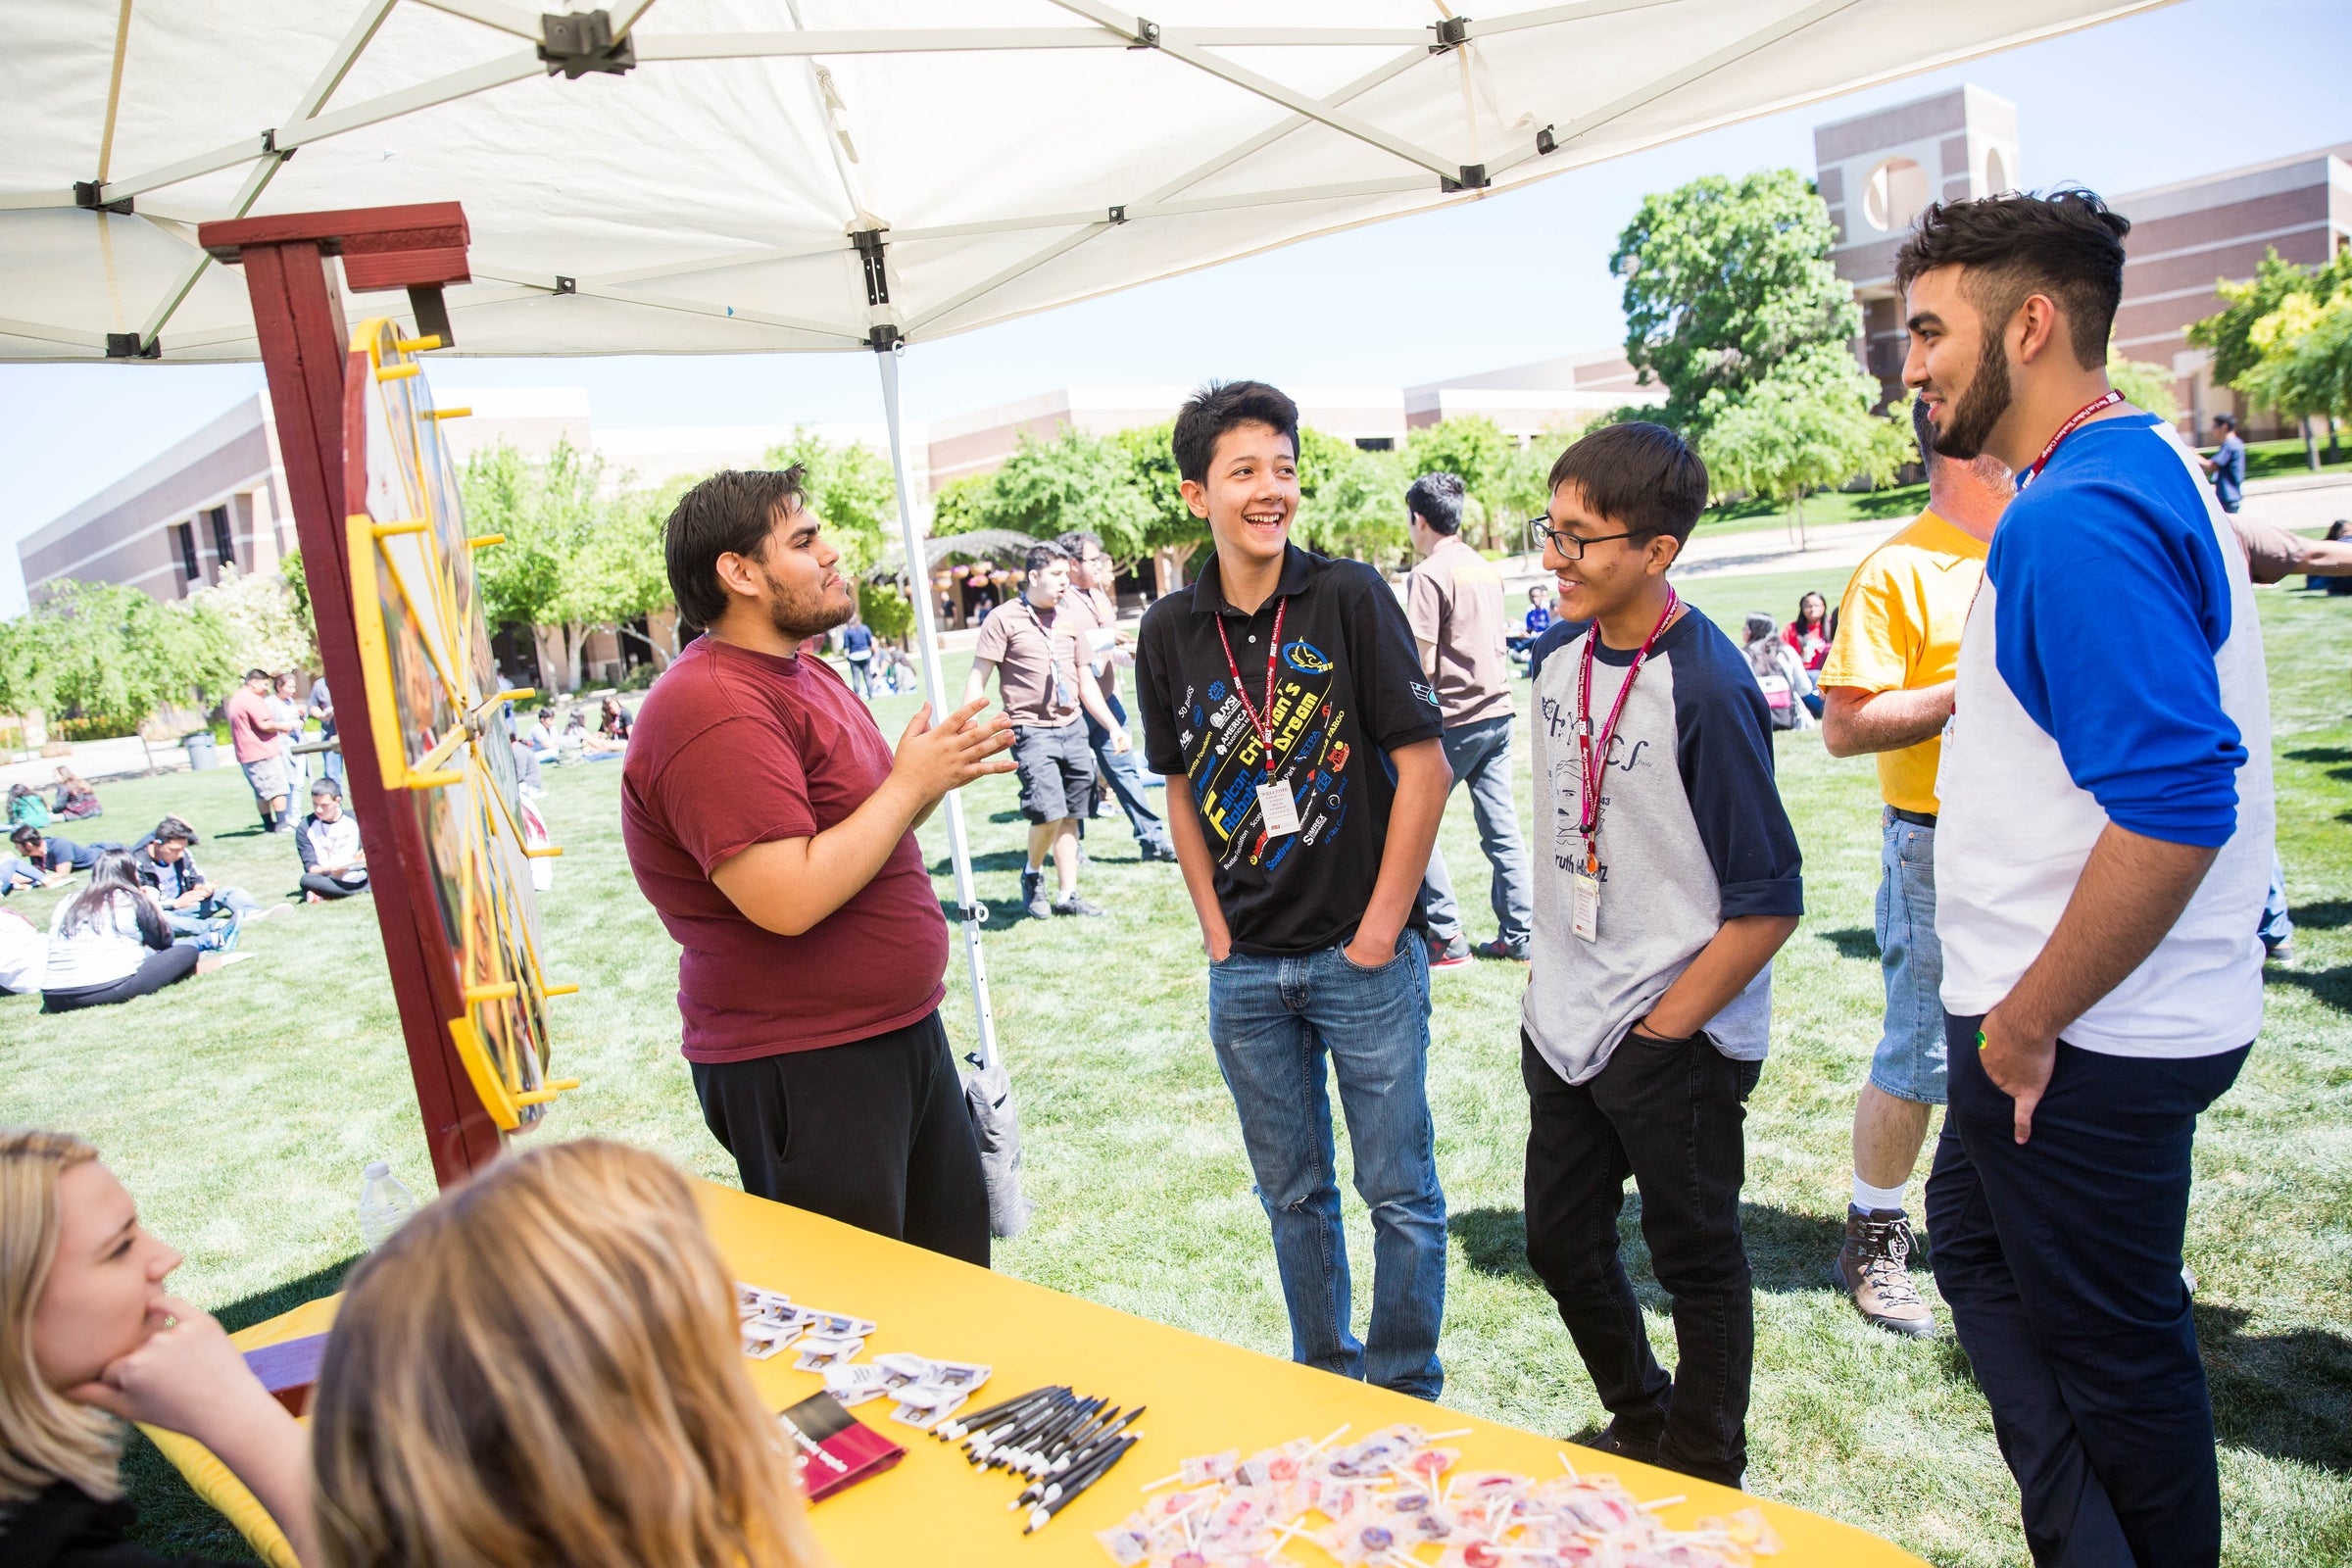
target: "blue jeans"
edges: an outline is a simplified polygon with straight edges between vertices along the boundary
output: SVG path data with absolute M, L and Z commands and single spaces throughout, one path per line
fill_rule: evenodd
M 1110 748 L 1111 732 L 1089 714 L 1084 716 L 1100 778 L 1126 812 L 1139 844 L 1172 854 L 1172 841 L 1165 825 L 1144 797 L 1145 779 L 1138 760 L 1139 753 L 1132 745 L 1125 753 L 1113 753 Z M 1127 721 L 1127 713 L 1116 695 L 1107 695 L 1104 702 L 1123 727 Z
M 1942 959 L 1936 924 L 1935 828 L 1897 819 L 1889 808 L 1884 818 L 1881 883 L 1876 900 L 1875 922 L 1885 988 L 1884 1030 L 1870 1068 L 1869 1081 L 1886 1095 L 1918 1104 L 1940 1105 L 1946 1101 L 1946 1035 L 1940 997 Z
M 1395 958 L 1377 970 L 1358 967 L 1337 946 L 1305 955 L 1271 956 L 1235 953 L 1209 969 L 1209 1030 L 1221 1071 L 1235 1100 L 1257 1192 L 1270 1224 L 1298 1362 L 1432 1400 L 1444 1387 L 1438 1352 L 1446 1268 L 1446 1211 L 1435 1162 L 1434 1127 L 1425 1093 L 1430 1000 L 1426 949 L 1416 930 L 1401 932 Z M 1362 1343 L 1350 1331 L 1350 1283 L 1337 1187 L 1326 1054 L 1334 1066 L 1350 1141 L 1356 1192 L 1372 1212 L 1376 1278 L 1368 1333 Z
M 183 908 L 168 908 L 163 911 L 167 926 L 176 939 L 192 939 L 199 946 L 212 946 L 205 939 L 222 935 L 233 925 L 261 911 L 263 906 L 242 889 L 232 887 L 220 889 L 199 905 Z
M 1456 783 L 1468 785 L 1483 854 L 1492 867 L 1490 898 L 1501 941 L 1522 955 L 1532 938 L 1533 891 L 1529 860 L 1516 817 L 1510 762 L 1513 718 L 1506 716 L 1449 728 L 1442 732 L 1441 745 Z M 1421 893 L 1421 907 L 1434 939 L 1443 947 L 1463 936 L 1463 925 L 1444 853 L 1434 847 Z

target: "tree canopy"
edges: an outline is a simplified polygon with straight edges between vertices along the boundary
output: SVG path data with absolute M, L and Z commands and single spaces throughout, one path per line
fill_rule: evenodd
M 2223 310 L 2190 325 L 2186 340 L 2211 352 L 2214 381 L 2245 391 L 2238 383 L 2266 357 L 2264 347 L 2253 339 L 2257 324 L 2279 310 L 2291 296 L 2308 296 L 2322 305 L 2352 286 L 2352 251 L 2339 251 L 2329 263 L 2313 269 L 2283 261 L 2273 247 L 2259 265 L 2253 279 L 2220 281 L 2217 290 L 2226 303 Z
M 1803 537 L 1802 497 L 1808 491 L 1838 486 L 1859 475 L 1883 485 L 1914 455 L 1909 425 L 1869 412 L 1881 389 L 1841 345 L 1816 346 L 1778 365 L 1765 377 L 1736 397 L 1719 387 L 1702 403 L 1699 450 L 1717 493 L 1744 491 L 1781 500 Z
M 1824 202 L 1794 170 L 1782 169 L 1732 179 L 1713 174 L 1645 198 L 1609 258 L 1612 273 L 1624 279 L 1627 357 L 1645 381 L 1663 381 L 1669 401 L 1653 416 L 1690 435 L 1701 433 L 1709 417 L 1709 394 L 1724 394 L 1712 407 L 1718 414 L 1780 366 L 1816 346 L 1843 349 L 1861 328 L 1859 309 L 1829 257 L 1836 236 Z
M 28 612 L 0 625 L 0 710 L 23 712 L 37 710 L 74 721 L 90 733 L 129 733 L 164 706 L 210 706 L 234 687 L 245 666 L 235 662 L 231 629 L 217 610 L 188 602 L 164 604 L 132 586 L 64 581 Z

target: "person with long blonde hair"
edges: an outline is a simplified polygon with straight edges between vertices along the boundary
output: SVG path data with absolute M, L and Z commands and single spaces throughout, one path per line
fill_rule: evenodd
M 308 1467 L 301 1428 L 257 1379 L 215 1320 L 163 1288 L 181 1255 L 140 1226 L 135 1202 L 87 1143 L 67 1134 L 0 1127 L 0 1558 L 15 1568 L 103 1564 L 108 1568 L 163 1568 L 164 1560 L 126 1542 L 133 1517 L 117 1475 L 123 1419 L 185 1433 L 205 1445 L 254 1493 L 305 1562 L 313 1562 Z M 205 1568 L 184 1557 L 173 1568 Z
M 681 1175 L 662 1159 L 614 1143 L 584 1141 L 545 1146 L 503 1162 L 420 1211 L 353 1274 L 327 1350 L 312 1414 L 321 1562 L 336 1568 L 817 1568 L 825 1561 L 808 1533 L 783 1432 L 751 1386 L 740 1352 L 733 1286 Z

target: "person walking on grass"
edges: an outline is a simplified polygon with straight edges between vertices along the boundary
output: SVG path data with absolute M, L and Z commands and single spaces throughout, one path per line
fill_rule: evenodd
M 1420 560 L 1408 577 L 1404 602 L 1422 669 L 1441 709 L 1443 750 L 1455 782 L 1467 784 L 1483 856 L 1491 865 L 1490 904 L 1497 923 L 1497 936 L 1474 947 L 1468 942 L 1445 855 L 1434 847 L 1420 895 L 1432 939 L 1432 968 L 1456 968 L 1476 956 L 1526 962 L 1533 918 L 1531 874 L 1513 802 L 1511 671 L 1500 570 L 1458 536 L 1465 489 L 1453 473 L 1435 472 L 1418 477 L 1406 492 L 1409 535 Z
M 856 612 L 841 631 L 841 645 L 850 672 L 850 684 L 857 695 L 869 701 L 876 695 L 871 673 L 876 644 L 872 632 Z
M 2020 1489 L 2026 1541 L 2037 1564 L 2208 1568 L 2220 1559 L 2222 1518 L 2214 1425 L 2181 1259 L 2197 1116 L 2235 1080 L 2263 1019 L 2262 949 L 2256 933 L 2274 845 L 2269 709 L 2261 628 L 2240 545 L 2170 423 L 2126 402 L 2106 377 L 2110 332 L 2123 284 L 2129 221 L 2084 190 L 1931 205 L 1895 260 L 1910 340 L 1903 377 L 1927 406 L 1937 451 L 1961 463 L 1986 453 L 2019 474 L 1963 635 L 1942 761 L 1936 864 L 1949 1102 L 1926 1194 L 1936 1277 Z
M 1115 742 L 1111 728 L 1087 713 L 1087 728 L 1095 763 L 1097 801 L 1105 790 L 1116 799 L 1131 822 L 1143 862 L 1176 860 L 1166 826 L 1144 794 L 1146 783 L 1131 743 L 1125 745 L 1128 714 L 1117 694 L 1117 666 L 1123 658 L 1131 662 L 1132 642 L 1119 634 L 1113 590 L 1117 570 L 1098 535 L 1078 529 L 1060 534 L 1054 541 L 1070 559 L 1070 585 L 1063 601 L 1068 612 L 1085 617 L 1089 626 L 1080 634 L 1091 671 L 1119 735 Z
M 1438 1396 L 1447 1232 L 1426 1088 L 1430 1003 L 1425 940 L 1416 899 L 1450 783 L 1437 708 L 1396 597 L 1371 565 L 1310 554 L 1288 540 L 1299 504 L 1297 405 L 1273 386 L 1248 381 L 1207 386 L 1180 410 L 1171 438 L 1185 503 L 1210 529 L 1216 553 L 1190 589 L 1164 596 L 1148 611 L 1138 634 L 1137 690 L 1151 770 L 1165 776 L 1170 828 L 1208 956 L 1208 1024 L 1212 1048 L 1235 1102 L 1288 1309 L 1295 1361 L 1429 1399 Z M 1350 1328 L 1350 1283 L 1336 1182 L 1326 1057 L 1348 1120 L 1356 1190 L 1373 1215 L 1375 1274 L 1368 1333 L 1360 1342 Z
M 1941 951 L 1936 935 L 1936 777 L 1944 726 L 1951 716 L 1962 629 L 1982 579 L 1986 545 L 2014 491 L 2014 478 L 1997 460 L 1981 454 L 1965 464 L 1936 453 L 1925 404 L 1913 403 L 1913 422 L 1929 477 L 1929 507 L 1858 564 L 1840 599 L 1840 633 L 1821 669 L 1824 742 L 1833 758 L 1876 755 L 1883 806 L 1882 869 L 1875 923 L 1885 992 L 1884 1026 L 1854 1113 L 1852 1190 L 1835 1274 L 1865 1319 L 1901 1335 L 1932 1337 L 1936 1318 L 1918 1293 L 1908 1266 L 1915 1243 L 1905 1194 L 1935 1112 L 1946 1100 Z
M 222 709 L 230 729 L 233 754 L 253 792 L 264 831 L 274 833 L 291 829 L 285 817 L 290 793 L 282 742 L 283 727 L 275 711 L 271 677 L 266 669 L 249 668 L 239 689 L 227 698 Z
M 1705 466 L 1676 433 L 1653 423 L 1605 425 L 1568 448 L 1552 466 L 1550 508 L 1531 525 L 1560 588 L 1560 615 L 1591 627 L 1544 662 L 1534 689 L 1534 776 L 1546 829 L 1538 865 L 1531 983 L 1522 1002 L 1521 1068 L 1531 1106 L 1524 1192 L 1528 1259 L 1553 1298 L 1611 1420 L 1593 1446 L 1730 1486 L 1742 1485 L 1754 1340 L 1751 1273 L 1740 1230 L 1744 1103 L 1759 1079 L 1770 1037 L 1771 961 L 1802 915 L 1801 853 L 1776 787 L 1771 720 L 1744 657 L 1720 630 L 1682 602 L 1666 576 L 1709 498 Z M 1671 1379 L 1655 1360 L 1619 1250 L 1618 1223 L 1628 1175 L 1636 1182 L 1653 1273 L 1671 1299 L 1679 1365 Z
M 920 707 L 892 753 L 866 705 L 821 656 L 823 635 L 847 620 L 857 601 L 796 467 L 780 471 L 721 471 L 687 491 L 664 523 L 665 571 L 684 624 L 702 629 L 655 683 L 639 708 L 622 769 L 621 837 L 636 881 L 680 948 L 678 998 L 685 1054 L 708 1127 L 734 1159 L 745 1191 L 981 1265 L 989 1261 L 988 1192 L 960 1077 L 939 1014 L 950 934 L 913 832 L 951 789 L 1010 768 L 1004 720 L 979 721 L 976 702 L 937 722 Z
M 1090 715 L 1106 730 L 1113 755 L 1126 753 L 1132 743 L 1103 701 L 1082 645 L 1095 620 L 1089 612 L 1064 605 L 1070 582 L 1068 559 L 1059 545 L 1045 541 L 1027 550 L 1023 590 L 991 612 L 980 630 L 965 689 L 966 706 L 983 703 L 988 675 L 997 674 L 1004 713 L 1013 725 L 1012 759 L 1020 781 L 1020 810 L 1031 826 L 1020 887 L 1023 907 L 1032 917 L 1103 915 L 1104 909 L 1079 894 L 1079 821 L 1092 808 L 1094 761 L 1083 717 Z M 1048 898 L 1044 867 L 1051 851 L 1058 892 Z
M 2221 432 L 2221 438 L 2212 458 L 2192 454 L 2208 479 L 2223 513 L 2234 514 L 2240 511 L 2246 477 L 2246 447 L 2238 432 L 2235 416 L 2227 413 L 2213 415 L 2212 422 Z

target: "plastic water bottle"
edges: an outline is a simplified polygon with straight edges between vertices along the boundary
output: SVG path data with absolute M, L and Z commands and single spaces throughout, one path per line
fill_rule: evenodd
M 392 1174 L 388 1162 L 377 1160 L 366 1165 L 358 1212 L 359 1225 L 364 1248 L 370 1251 L 378 1249 L 416 1211 L 416 1200 L 409 1189 Z

